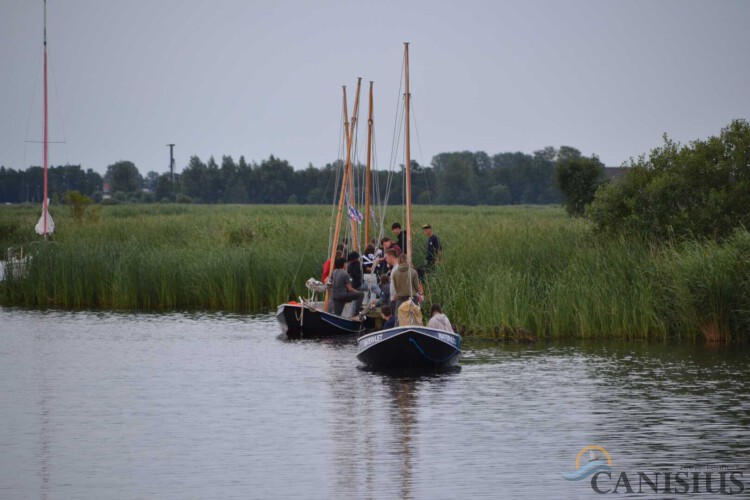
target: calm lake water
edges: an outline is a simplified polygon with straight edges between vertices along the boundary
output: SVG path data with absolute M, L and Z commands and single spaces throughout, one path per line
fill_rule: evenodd
M 742 470 L 750 492 L 750 366 L 747 349 L 608 343 L 553 345 L 500 345 L 488 342 L 468 342 L 460 371 L 422 376 L 369 372 L 358 368 L 354 341 L 287 341 L 270 316 L 180 315 L 38 312 L 0 309 L 0 498 L 446 498 L 582 498 L 595 496 L 588 479 L 568 482 L 560 474 L 576 470 L 576 454 L 586 445 L 600 445 L 611 454 L 613 479 L 622 471 L 678 471 L 683 465 L 725 464 Z

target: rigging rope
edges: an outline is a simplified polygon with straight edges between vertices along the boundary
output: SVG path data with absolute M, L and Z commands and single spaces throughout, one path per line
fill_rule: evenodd
M 422 173 L 425 181 L 425 185 L 428 198 L 428 204 L 432 207 L 431 192 L 428 183 L 428 178 L 427 171 L 425 167 L 424 159 L 421 146 L 421 142 L 418 129 L 416 113 L 414 105 L 414 100 L 412 96 L 411 103 L 411 107 L 415 132 L 416 137 L 417 141 L 420 158 L 420 164 L 423 168 L 422 169 Z

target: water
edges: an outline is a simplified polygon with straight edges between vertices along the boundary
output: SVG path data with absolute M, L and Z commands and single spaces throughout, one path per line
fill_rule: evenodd
M 424 376 L 370 372 L 357 368 L 354 341 L 286 341 L 271 317 L 172 314 L 166 315 L 0 311 L 0 498 L 550 498 L 595 497 L 588 480 L 566 481 L 560 473 L 574 471 L 576 454 L 584 445 L 601 445 L 611 454 L 613 471 L 677 471 L 686 464 L 717 463 L 745 469 L 744 480 L 750 492 L 750 407 L 748 349 L 632 344 L 501 345 L 485 342 L 468 343 L 460 371 Z

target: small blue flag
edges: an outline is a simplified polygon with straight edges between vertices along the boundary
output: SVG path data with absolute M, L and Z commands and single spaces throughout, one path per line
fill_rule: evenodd
M 354 207 L 350 205 L 348 207 L 348 214 L 350 219 L 355 220 L 359 223 L 361 223 L 363 219 L 363 214 L 360 212 Z

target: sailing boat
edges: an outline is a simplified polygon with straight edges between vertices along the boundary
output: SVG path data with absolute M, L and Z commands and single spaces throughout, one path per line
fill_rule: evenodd
M 43 92 L 43 181 L 44 197 L 42 213 L 35 227 L 35 231 L 46 240 L 49 234 L 53 234 L 55 227 L 54 222 L 49 212 L 48 185 L 48 147 L 49 143 L 48 136 L 48 64 L 46 27 L 47 23 L 46 6 L 46 0 L 43 3 L 44 18 L 43 43 L 44 50 L 43 71 L 44 75 Z M 5 260 L 0 261 L 0 282 L 10 278 L 19 279 L 25 275 L 27 265 L 31 256 L 23 253 L 23 248 L 18 249 L 8 248 Z
M 445 368 L 456 364 L 461 354 L 461 336 L 455 333 L 422 326 L 412 314 L 406 324 L 389 329 L 364 335 L 357 339 L 357 358 L 366 366 L 405 369 Z M 406 244 L 407 266 L 413 267 L 412 258 L 411 167 L 410 144 L 410 102 L 411 98 L 409 76 L 409 43 L 404 43 L 404 72 L 405 92 L 404 96 L 405 164 L 406 187 L 405 194 L 406 216 Z M 411 298 L 407 304 L 415 308 L 411 303 Z
M 348 303 L 340 315 L 333 314 L 329 308 L 331 301 L 330 290 L 326 284 L 311 278 L 305 283 L 310 293 L 308 298 L 282 304 L 277 308 L 276 318 L 283 332 L 289 337 L 312 336 L 338 336 L 364 333 L 374 326 L 374 319 L 368 316 L 369 304 L 363 312 L 351 310 L 352 302 Z M 344 125 L 346 145 L 346 160 L 339 193 L 337 213 L 334 229 L 330 259 L 331 268 L 336 259 L 337 242 L 339 241 L 344 204 L 348 197 L 348 215 L 350 220 L 353 249 L 358 249 L 357 234 L 357 224 L 362 218 L 366 219 L 365 238 L 369 238 L 369 206 L 370 172 L 372 149 L 372 127 L 373 85 L 370 81 L 370 89 L 368 131 L 368 147 L 365 216 L 361 218 L 355 207 L 354 176 L 352 164 L 352 150 L 359 107 L 361 80 L 359 77 L 351 122 L 349 121 L 345 85 L 343 89 Z M 318 294 L 324 294 L 324 301 L 318 301 Z
M 49 234 L 54 233 L 54 222 L 49 212 L 48 183 L 48 143 L 48 76 L 47 34 L 46 30 L 47 22 L 47 5 L 46 0 L 44 0 L 44 30 L 43 35 L 44 59 L 43 110 L 43 192 L 44 196 L 43 201 L 42 214 L 35 227 L 35 231 L 46 240 Z

